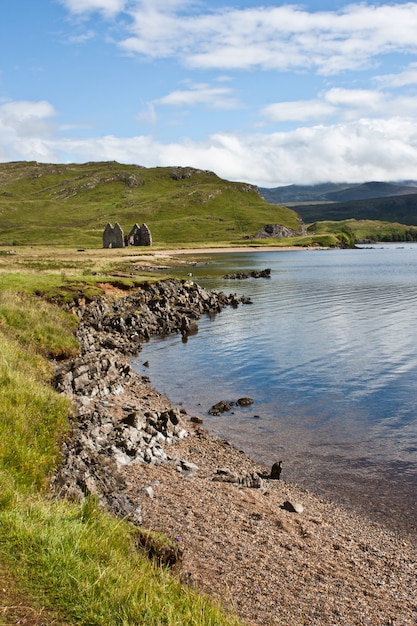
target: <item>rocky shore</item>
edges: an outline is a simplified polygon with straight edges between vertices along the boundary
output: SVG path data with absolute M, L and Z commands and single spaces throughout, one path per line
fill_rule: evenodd
M 168 402 L 155 402 L 159 395 L 150 388 L 147 377 L 139 377 L 130 366 L 128 358 L 139 353 L 142 343 L 152 336 L 181 332 L 184 340 L 198 331 L 198 320 L 203 314 L 216 315 L 225 307 L 251 303 L 249 299 L 212 291 L 207 291 L 191 281 L 166 280 L 155 284 L 148 284 L 124 297 L 101 297 L 87 304 L 83 301 L 72 304 L 72 310 L 79 317 L 78 336 L 81 352 L 77 359 L 56 366 L 55 389 L 71 397 L 75 412 L 73 434 L 64 444 L 62 452 L 62 464 L 54 477 L 53 488 L 63 494 L 80 499 L 87 495 L 97 495 L 103 505 L 119 514 L 132 516 L 136 521 L 140 521 L 140 515 L 127 498 L 120 470 L 124 466 L 141 463 L 157 464 L 170 460 L 163 446 L 187 435 L 179 409 L 171 407 Z
M 62 449 L 62 463 L 53 480 L 52 489 L 61 496 L 80 499 L 89 494 L 96 495 L 104 507 L 149 529 L 164 531 L 178 547 L 181 558 L 175 569 L 184 582 L 214 596 L 241 615 L 243 623 L 258 625 L 328 625 L 410 626 L 417 623 L 416 544 L 281 479 L 224 441 L 209 436 L 200 416 L 189 416 L 150 386 L 150 380 L 135 373 L 128 360 L 140 351 L 141 344 L 154 335 L 180 332 L 186 342 L 188 335 L 197 332 L 200 315 L 217 315 L 226 306 L 236 307 L 249 302 L 234 295 L 207 291 L 192 282 L 171 280 L 144 287 L 124 297 L 101 297 L 90 303 L 75 302 L 72 308 L 79 317 L 80 356 L 75 360 L 57 365 L 55 383 L 57 389 L 71 398 L 74 407 L 73 430 Z

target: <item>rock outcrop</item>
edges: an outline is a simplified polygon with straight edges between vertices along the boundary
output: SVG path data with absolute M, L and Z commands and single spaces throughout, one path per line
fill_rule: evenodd
M 248 272 L 241 272 L 223 275 L 224 280 L 225 279 L 242 280 L 250 278 L 271 278 L 271 270 L 272 269 L 268 268 L 263 270 L 255 270 Z
M 298 229 L 292 229 L 285 226 L 281 224 L 268 224 L 263 226 L 254 236 L 255 239 L 280 238 L 285 238 L 301 236 L 307 236 L 307 231 L 304 223 L 300 219 L 300 225 Z

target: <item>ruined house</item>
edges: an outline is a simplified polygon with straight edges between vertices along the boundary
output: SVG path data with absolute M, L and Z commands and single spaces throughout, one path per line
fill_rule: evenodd
M 128 235 L 124 237 L 123 230 L 117 222 L 114 227 L 108 222 L 103 234 L 103 248 L 118 248 L 131 245 L 134 246 L 152 246 L 152 236 L 150 230 L 145 223 L 140 226 L 136 223 L 133 227 Z
M 120 223 L 116 223 L 114 227 L 109 222 L 104 230 L 103 237 L 103 248 L 120 248 L 125 246 L 125 240 L 123 230 L 119 224 Z
M 146 224 L 142 224 L 140 227 L 136 222 L 129 234 L 127 238 L 127 245 L 140 246 L 152 246 L 152 236 L 150 230 Z

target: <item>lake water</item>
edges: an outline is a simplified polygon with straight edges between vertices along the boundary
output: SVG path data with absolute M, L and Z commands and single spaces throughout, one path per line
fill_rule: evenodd
M 139 372 L 150 376 L 153 385 L 189 413 L 203 417 L 205 427 L 214 434 L 228 440 L 268 467 L 276 460 L 284 460 L 283 478 L 363 512 L 371 518 L 402 532 L 416 533 L 417 504 L 417 244 L 397 244 L 359 250 L 254 252 L 221 253 L 201 256 L 201 263 L 192 268 L 193 278 L 203 286 L 250 296 L 253 303 L 234 309 L 228 308 L 212 319 L 206 317 L 199 321 L 199 332 L 184 344 L 179 335 L 153 340 L 144 345 L 135 366 Z M 220 400 L 235 400 L 243 396 L 254 398 L 254 405 L 214 417 L 208 414 L 210 407 Z M 271 268 L 271 279 L 226 280 L 214 277 L 234 272 Z M 141 365 L 149 360 L 148 369 Z

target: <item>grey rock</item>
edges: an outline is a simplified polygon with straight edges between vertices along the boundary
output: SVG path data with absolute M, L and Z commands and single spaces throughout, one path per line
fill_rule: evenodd
M 289 512 L 290 512 L 301 514 L 304 510 L 304 506 L 299 503 L 295 502 L 291 502 L 287 500 L 283 504 L 281 508 Z
M 272 466 L 271 471 L 269 478 L 275 480 L 279 480 L 282 472 L 283 461 L 277 461 L 279 462 L 275 462 Z
M 216 472 L 215 476 L 213 477 L 213 481 L 218 482 L 228 482 L 236 484 L 244 487 L 251 488 L 259 488 L 263 487 L 263 480 L 258 474 L 254 473 L 245 473 L 239 474 L 227 469 L 219 468 Z
M 239 398 L 236 403 L 239 406 L 244 407 L 252 405 L 254 402 L 255 401 L 251 398 L 247 397 L 241 397 L 243 398 Z
M 183 470 L 190 472 L 194 472 L 198 471 L 199 467 L 195 464 L 189 461 L 183 460 L 181 460 L 181 466 Z
M 298 229 L 291 229 L 287 227 L 280 224 L 269 224 L 262 227 L 253 237 L 257 239 L 276 238 L 285 238 L 297 236 L 305 236 L 307 233 L 307 231 L 304 223 L 300 220 L 299 227 Z
M 145 486 L 140 490 L 150 498 L 154 498 L 154 491 L 152 487 L 153 486 Z
M 90 493 L 97 494 L 101 504 L 119 514 L 136 516 L 127 496 L 122 467 L 133 463 L 165 464 L 169 460 L 164 446 L 188 435 L 180 410 L 175 408 L 161 412 L 143 412 L 130 405 L 124 405 L 122 417 L 115 417 L 112 412 L 113 404 L 106 399 L 122 393 L 127 386 L 134 383 L 138 376 L 126 362 L 126 358 L 138 354 L 142 342 L 155 335 L 197 330 L 197 321 L 203 314 L 214 315 L 227 306 L 237 306 L 246 300 L 233 294 L 227 295 L 222 292 L 207 291 L 194 282 L 171 279 L 150 285 L 132 292 L 125 297 L 113 300 L 105 297 L 96 298 L 90 302 L 71 303 L 67 308 L 77 315 L 79 322 L 77 333 L 80 347 L 80 355 L 71 361 L 56 365 L 55 388 L 72 399 L 75 413 L 75 420 L 71 439 L 64 442 L 62 449 L 62 463 L 53 477 L 53 485 L 56 492 L 79 500 Z M 237 484 L 255 485 L 259 477 L 237 476 Z M 177 466 L 191 475 L 195 468 L 192 464 L 187 467 Z M 109 238 L 106 245 L 122 245 L 120 241 Z

